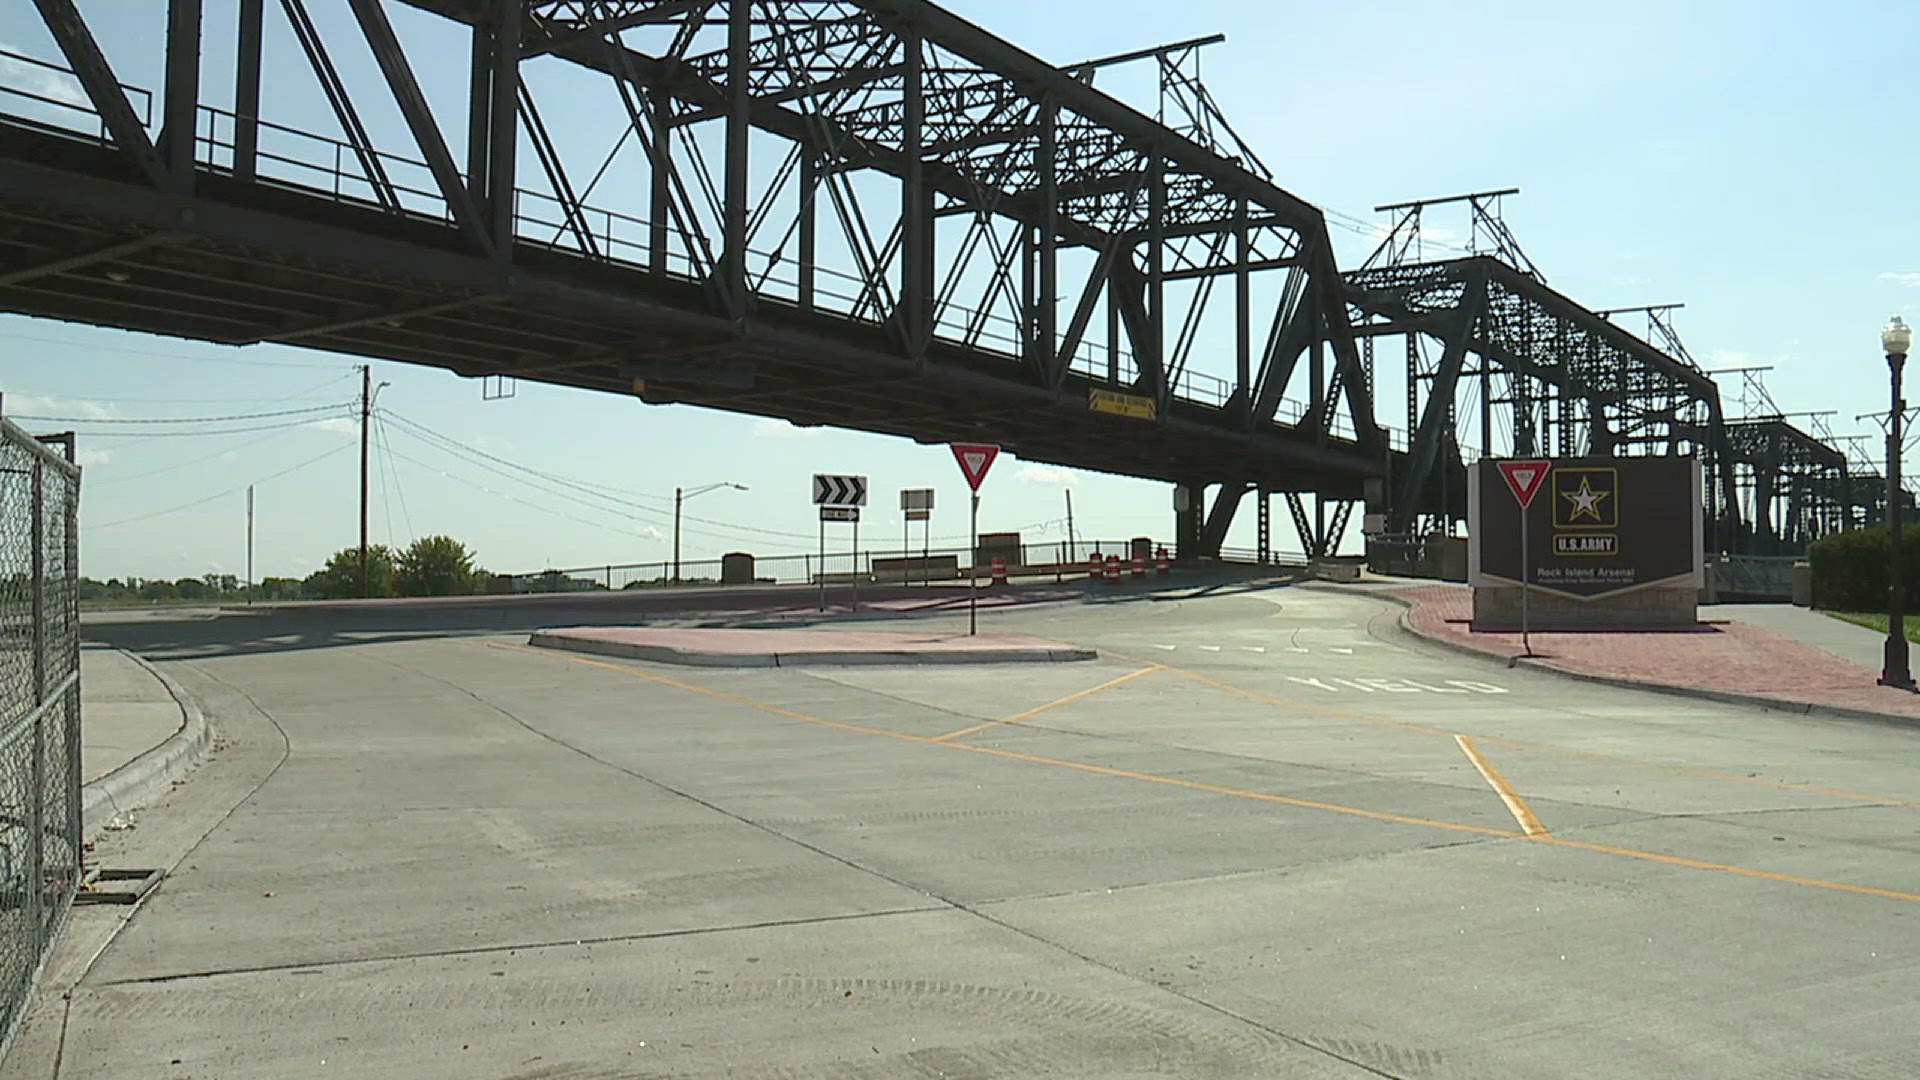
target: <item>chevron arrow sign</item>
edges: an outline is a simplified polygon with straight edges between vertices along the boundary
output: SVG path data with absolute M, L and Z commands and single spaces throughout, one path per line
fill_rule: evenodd
M 813 478 L 813 504 L 827 506 L 862 506 L 867 504 L 867 491 L 868 483 L 867 476 L 815 474 Z

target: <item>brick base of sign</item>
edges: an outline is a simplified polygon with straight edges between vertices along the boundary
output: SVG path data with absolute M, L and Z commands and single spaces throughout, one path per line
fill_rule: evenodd
M 1538 630 L 1666 627 L 1691 625 L 1697 622 L 1698 589 L 1689 587 L 1654 587 L 1616 596 L 1584 601 L 1535 590 L 1530 601 L 1531 628 Z M 1473 588 L 1473 630 L 1519 630 L 1522 619 L 1522 590 L 1515 586 L 1485 587 Z

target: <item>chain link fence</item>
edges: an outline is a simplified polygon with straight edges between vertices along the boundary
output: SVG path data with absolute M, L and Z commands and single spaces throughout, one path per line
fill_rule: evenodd
M 79 469 L 10 422 L 0 419 L 0 1034 L 10 1043 L 44 959 L 70 908 L 81 872 L 79 639 L 77 593 Z

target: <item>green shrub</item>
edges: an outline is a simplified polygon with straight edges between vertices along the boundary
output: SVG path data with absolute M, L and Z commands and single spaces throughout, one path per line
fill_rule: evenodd
M 1887 607 L 1889 529 L 1884 523 L 1821 537 L 1808 547 L 1814 605 L 1819 608 L 1838 611 L 1885 612 Z M 1903 575 L 1909 597 L 1920 597 L 1920 526 L 1904 525 L 1902 532 Z

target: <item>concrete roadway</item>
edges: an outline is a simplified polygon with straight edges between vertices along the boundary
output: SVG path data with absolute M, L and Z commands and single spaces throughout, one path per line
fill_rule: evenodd
M 1311 588 L 1227 588 L 995 613 L 992 626 L 1098 646 L 1102 661 L 1038 668 L 688 670 L 522 649 L 523 635 L 263 634 L 251 616 L 93 625 L 91 636 L 152 652 L 208 706 L 225 744 L 188 784 L 100 846 L 104 865 L 172 865 L 172 877 L 137 913 L 78 910 L 6 1076 L 88 1077 L 1033 1077 L 1910 1077 L 1920 1073 L 1920 731 L 1893 725 L 1812 720 L 1598 687 L 1479 663 L 1401 639 L 1386 604 Z

